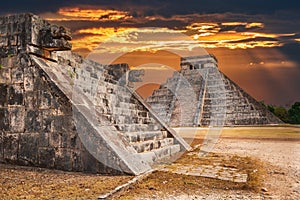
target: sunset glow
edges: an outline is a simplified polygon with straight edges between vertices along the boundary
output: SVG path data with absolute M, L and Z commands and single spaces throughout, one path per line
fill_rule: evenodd
M 114 20 L 127 19 L 132 18 L 127 12 L 114 10 L 93 9 L 81 9 L 77 7 L 73 8 L 63 8 L 59 9 L 58 14 L 63 15 L 61 16 L 71 17 L 71 19 L 82 20 L 96 20 L 94 21 L 101 20 L 105 21 L 108 20 Z
M 259 99 L 266 99 L 274 101 L 275 97 L 282 96 L 292 96 L 296 94 L 300 97 L 298 85 L 300 74 L 297 70 L 300 62 L 297 55 L 300 38 L 297 29 L 300 25 L 291 18 L 287 19 L 277 17 L 283 15 L 258 15 L 245 12 L 240 13 L 232 12 L 189 12 L 184 9 L 176 12 L 168 8 L 167 10 L 158 4 L 153 7 L 137 4 L 133 6 L 117 5 L 111 2 L 107 4 L 62 6 L 55 11 L 49 11 L 41 13 L 42 17 L 53 22 L 70 27 L 73 33 L 72 50 L 86 57 L 95 52 L 104 55 L 96 62 L 105 63 L 115 60 L 129 63 L 132 67 L 136 67 L 140 59 L 152 63 L 160 60 L 157 53 L 167 51 L 180 55 L 181 52 L 188 52 L 198 54 L 197 50 L 204 48 L 210 53 L 216 54 L 221 68 L 226 74 Z M 265 81 L 265 76 L 270 80 L 275 78 L 281 85 L 286 85 L 277 91 L 281 95 L 270 94 L 272 84 Z M 161 65 L 148 65 L 146 67 L 160 71 L 166 69 L 160 66 L 169 65 L 165 63 Z M 287 102 L 290 100 L 280 97 L 277 102 Z M 169 63 L 173 68 L 178 69 L 178 59 L 176 66 Z M 287 84 L 288 80 L 293 80 L 293 85 Z M 253 78 L 248 79 L 243 76 L 249 75 Z M 294 72 L 284 71 L 292 68 Z M 288 86 L 292 92 L 287 93 Z M 167 58 L 172 59 L 166 55 L 160 54 Z M 96 55 L 91 59 L 98 59 Z M 121 60 L 117 58 L 125 55 Z M 287 79 L 283 77 L 294 77 Z
M 101 23 L 108 21 L 114 21 L 120 24 L 116 26 L 82 28 L 75 31 L 75 36 L 78 35 L 73 41 L 73 50 L 80 52 L 83 49 L 91 51 L 99 45 L 108 39 L 113 40 L 118 43 L 131 43 L 130 48 L 143 51 L 154 51 L 161 50 L 160 46 L 164 45 L 167 47 L 177 48 L 188 47 L 190 50 L 196 47 L 211 48 L 245 49 L 258 47 L 269 48 L 283 46 L 282 37 L 294 35 L 292 33 L 288 34 L 272 33 L 266 33 L 262 31 L 266 24 L 256 21 L 249 22 L 241 21 L 208 22 L 198 21 L 193 21 L 184 27 L 174 30 L 162 27 L 157 27 L 157 32 L 155 33 L 151 30 L 150 34 L 155 35 L 155 39 L 147 38 L 146 41 L 136 41 L 133 31 L 128 35 L 120 34 L 128 31 L 132 31 L 139 29 L 139 34 L 147 32 L 147 27 L 139 27 L 129 26 L 132 22 L 137 23 L 145 23 L 159 20 L 168 22 L 168 20 L 177 20 L 183 22 L 187 22 L 200 17 L 198 14 L 188 15 L 175 15 L 168 18 L 163 16 L 156 15 L 150 16 L 138 16 L 134 17 L 128 12 L 120 10 L 96 8 L 65 7 L 58 10 L 57 13 L 45 14 L 49 20 L 63 21 L 68 20 L 70 21 L 75 20 L 80 21 L 84 20 L 89 21 L 97 21 Z M 190 37 L 189 41 L 182 41 L 179 37 L 176 42 L 167 42 L 160 38 L 163 32 L 168 33 L 182 33 Z M 129 48 L 123 48 L 117 47 L 114 51 L 123 51 L 127 52 Z M 137 43 L 140 47 L 142 42 L 145 42 L 143 47 L 136 48 Z M 294 41 L 300 41 L 297 37 Z M 196 41 L 191 43 L 190 39 Z M 129 25 L 124 26 L 125 23 Z
M 72 41 L 73 47 L 74 50 L 83 48 L 87 48 L 90 52 L 91 51 L 95 48 L 101 43 L 108 39 L 108 38 L 113 37 L 113 35 L 122 33 L 122 32 L 131 30 L 135 30 L 137 28 L 117 28 L 111 27 L 105 28 L 100 27 L 96 28 L 91 28 L 78 30 L 75 34 L 81 34 L 85 35 L 77 39 L 73 39 Z

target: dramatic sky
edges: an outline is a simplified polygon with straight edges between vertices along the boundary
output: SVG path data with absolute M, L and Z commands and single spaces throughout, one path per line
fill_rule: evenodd
M 220 70 L 258 100 L 263 100 L 267 103 L 286 105 L 300 100 L 300 1 L 296 0 L 191 0 L 184 1 L 180 0 L 140 0 L 133 0 L 129 1 L 123 0 L 108 1 L 104 0 L 66 1 L 53 0 L 49 1 L 37 0 L 1 1 L 0 15 L 21 12 L 31 12 L 55 23 L 69 27 L 73 33 L 73 50 L 85 57 L 102 43 L 117 34 L 120 35 L 114 38 L 127 44 L 126 46 L 111 45 L 109 51 L 128 53 L 124 57 L 133 58 L 130 66 L 135 66 L 142 63 L 137 62 L 137 57 L 145 57 L 156 58 L 160 55 L 172 57 L 171 53 L 162 51 L 157 44 L 169 45 L 170 48 L 179 49 L 184 46 L 188 46 L 192 50 L 202 46 L 207 52 L 212 53 L 218 58 Z M 147 48 L 136 48 L 141 42 L 141 38 L 145 38 L 150 31 L 152 39 L 143 43 Z M 161 62 L 167 65 L 176 68 L 172 63 Z M 136 50 L 128 54 L 131 48 Z M 153 52 L 160 53 L 153 56 Z M 172 38 L 167 40 L 167 36 Z M 137 56 L 137 51 L 141 53 Z

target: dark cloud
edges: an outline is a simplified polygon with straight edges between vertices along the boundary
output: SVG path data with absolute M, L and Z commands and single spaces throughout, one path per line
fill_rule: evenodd
M 23 12 L 33 12 L 37 14 L 51 11 L 53 12 L 62 7 L 67 7 L 80 5 L 88 7 L 89 6 L 96 6 L 104 8 L 125 10 L 130 11 L 136 16 L 141 14 L 141 10 L 145 16 L 150 16 L 159 15 L 169 17 L 175 14 L 185 14 L 198 13 L 202 14 L 213 13 L 222 13 L 229 12 L 251 14 L 276 14 L 282 17 L 287 17 L 289 16 L 279 14 L 283 12 L 294 13 L 300 13 L 300 2 L 297 0 L 274 0 L 270 1 L 254 0 L 243 1 L 239 0 L 191 0 L 187 1 L 177 0 L 154 0 L 150 1 L 146 0 L 127 0 L 129 1 L 119 0 L 112 1 L 106 0 L 97 1 L 91 0 L 80 1 L 78 0 L 72 1 L 50 0 L 52 1 L 38 0 L 28 0 L 26 1 L 20 0 L 14 1 L 5 1 L 1 3 L 0 13 Z
M 249 92 L 260 100 L 265 100 L 269 103 L 279 104 L 292 103 L 296 100 L 300 100 L 300 92 L 299 88 L 300 76 L 300 43 L 294 39 L 300 39 L 300 0 L 294 0 L 185 0 L 124 0 L 97 0 L 69 0 L 65 1 L 59 0 L 17 0 L 13 1 L 1 1 L 0 14 L 4 14 L 26 12 L 31 12 L 42 16 L 46 13 L 56 14 L 60 8 L 71 7 L 107 9 L 125 11 L 134 18 L 124 20 L 108 21 L 109 16 L 102 16 L 102 20 L 96 21 L 81 20 L 59 21 L 53 21 L 54 23 L 71 28 L 75 39 L 79 40 L 92 34 L 87 33 L 78 33 L 78 30 L 96 27 L 166 27 L 172 29 L 184 29 L 193 23 L 208 22 L 217 23 L 220 34 L 229 31 L 234 31 L 238 33 L 247 32 L 256 32 L 280 35 L 286 33 L 296 33 L 290 36 L 245 38 L 244 40 L 230 41 L 226 43 L 241 43 L 267 41 L 271 41 L 278 42 L 283 45 L 279 47 L 265 48 L 259 47 L 244 49 L 213 48 L 211 50 L 216 52 L 222 68 L 228 75 L 234 79 Z M 296 67 L 278 67 L 268 70 L 258 63 L 263 61 L 267 64 L 277 62 L 288 62 L 295 63 Z M 259 22 L 263 23 L 264 27 L 252 27 L 248 28 L 243 25 L 221 25 L 223 22 Z M 87 55 L 91 50 L 85 46 L 75 49 L 82 54 Z M 249 67 L 249 62 L 257 63 L 259 67 Z M 217 45 L 218 41 L 212 40 L 205 43 Z M 194 35 L 199 30 L 188 30 Z M 146 17 L 154 17 L 150 21 Z
M 256 41 L 278 41 L 278 40 L 274 38 L 260 37 L 255 37 L 257 38 L 242 39 L 243 40 L 229 41 L 225 43 L 244 43 Z
M 298 67 L 300 70 L 300 58 L 299 54 L 300 50 L 300 44 L 295 42 L 291 43 L 289 43 L 281 47 L 277 47 L 276 49 L 284 54 L 287 58 L 287 60 L 291 60 L 297 63 L 299 63 Z M 299 79 L 298 85 L 300 81 Z M 300 79 L 300 77 L 298 78 Z

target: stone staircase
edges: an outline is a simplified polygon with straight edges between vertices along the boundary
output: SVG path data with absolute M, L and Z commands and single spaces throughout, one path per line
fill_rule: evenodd
M 88 61 L 76 69 L 76 79 L 70 81 L 74 81 L 75 94 L 72 98 L 76 106 L 82 107 L 84 105 L 86 108 L 79 110 L 79 114 L 83 114 L 90 117 L 88 121 L 94 126 L 99 127 L 98 133 L 102 134 L 100 130 L 106 130 L 111 133 L 102 135 L 106 143 L 113 146 L 115 153 L 119 155 L 127 164 L 133 168 L 139 165 L 137 171 L 132 170 L 130 173 L 138 174 L 149 168 L 144 166 L 151 166 L 161 161 L 172 160 L 181 151 L 187 150 L 190 148 L 188 144 L 164 123 L 148 108 L 137 94 L 125 85 L 121 84 L 118 76 L 110 74 L 110 70 L 114 70 L 119 67 L 113 65 L 105 66 L 101 66 L 90 61 Z M 37 58 L 34 58 L 35 62 L 39 65 L 46 71 L 51 70 L 50 74 L 54 71 L 62 73 L 67 77 L 68 68 L 59 69 L 62 67 L 49 61 L 45 66 L 45 62 Z M 92 145 L 90 139 L 88 139 L 86 146 Z M 67 83 L 68 81 L 60 77 L 60 81 Z M 64 86 L 57 82 L 57 85 L 64 89 Z M 80 120 L 78 120 L 79 126 L 81 126 Z M 85 138 L 87 133 L 83 133 Z M 126 70 L 129 70 L 126 64 Z
M 166 83 L 162 84 L 159 89 L 153 91 L 153 94 L 149 97 L 148 97 L 146 101 L 151 107 L 158 115 L 164 122 L 169 123 L 171 118 L 175 103 L 176 99 L 175 93 L 177 89 L 179 80 L 180 80 L 180 77 L 178 72 L 174 72 L 173 76 L 172 77 L 167 79 Z
M 98 91 L 95 101 L 96 102 L 96 106 L 99 110 L 98 114 L 106 117 L 111 123 L 124 137 L 128 144 L 133 147 L 140 156 L 147 158 L 147 162 L 152 165 L 155 162 L 172 156 L 180 151 L 180 145 L 175 143 L 173 136 L 159 123 L 153 117 L 149 111 L 138 101 L 132 93 L 132 91 L 124 86 L 120 86 L 113 76 L 106 75 L 105 88 L 111 88 L 109 93 L 106 91 Z M 112 101 L 106 102 L 107 99 L 111 99 Z M 148 155 L 152 155 L 150 160 Z M 103 86 L 103 82 L 99 84 Z
M 268 124 L 274 122 L 280 123 L 280 120 L 277 119 L 271 114 L 261 105 L 253 98 L 245 92 L 215 67 L 208 69 L 208 74 L 206 90 L 206 94 L 204 98 L 204 103 L 202 116 L 200 122 L 201 126 L 222 126 L 245 125 L 264 124 Z
M 219 71 L 216 58 L 211 55 L 198 56 L 182 58 L 181 63 L 181 71 L 175 74 L 164 84 L 149 97 L 147 101 L 158 114 L 163 116 L 166 122 L 172 126 L 208 126 L 217 127 L 239 125 L 253 125 L 279 123 L 283 123 L 252 97 L 240 88 L 240 87 Z M 167 93 L 165 88 L 173 88 L 172 93 Z M 164 111 L 167 110 L 167 117 Z
M 198 104 L 201 87 L 200 87 L 203 83 L 202 77 L 200 73 L 191 73 L 188 71 L 182 73 L 175 72 L 173 77 L 169 78 L 165 84 L 161 85 L 161 87 L 153 92 L 152 96 L 151 96 L 146 100 L 151 106 L 153 110 L 157 112 L 159 116 L 172 126 L 194 126 L 195 118 L 197 114 L 197 108 L 194 106 Z
M 182 73 L 182 76 L 178 85 L 176 92 L 176 99 L 173 114 L 170 121 L 170 125 L 173 126 L 194 126 L 194 121 L 197 111 L 196 105 L 198 104 L 198 100 L 201 88 L 199 86 L 202 82 L 202 76 L 198 73 L 189 73 L 189 71 L 187 71 Z
M 226 106 L 227 106 L 225 90 L 225 86 L 221 77 L 221 75 L 217 68 L 208 68 L 207 71 L 206 87 L 205 90 L 206 90 L 204 98 L 204 102 L 201 115 L 200 124 L 202 126 L 223 126 L 226 116 Z

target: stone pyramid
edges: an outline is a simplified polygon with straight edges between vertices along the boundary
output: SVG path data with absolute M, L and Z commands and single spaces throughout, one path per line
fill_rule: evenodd
M 181 59 L 181 70 L 177 72 L 156 90 L 153 93 L 146 101 L 159 116 L 168 124 L 172 126 L 199 126 L 208 127 L 206 126 L 216 127 L 242 125 L 252 125 L 275 124 L 282 123 L 281 121 L 235 83 L 222 73 L 218 68 L 217 59 L 212 55 L 204 55 L 200 56 L 186 57 Z
M 131 72 L 126 64 L 110 65 L 103 65 L 84 59 L 71 51 L 70 33 L 66 28 L 54 25 L 32 14 L 19 14 L 0 17 L 0 150 L 0 162 L 5 162 L 73 171 L 83 171 L 114 174 L 120 173 L 139 174 L 151 169 L 151 166 L 161 159 L 170 158 L 179 152 L 190 149 L 189 145 L 160 119 L 156 115 L 127 84 L 122 77 Z

